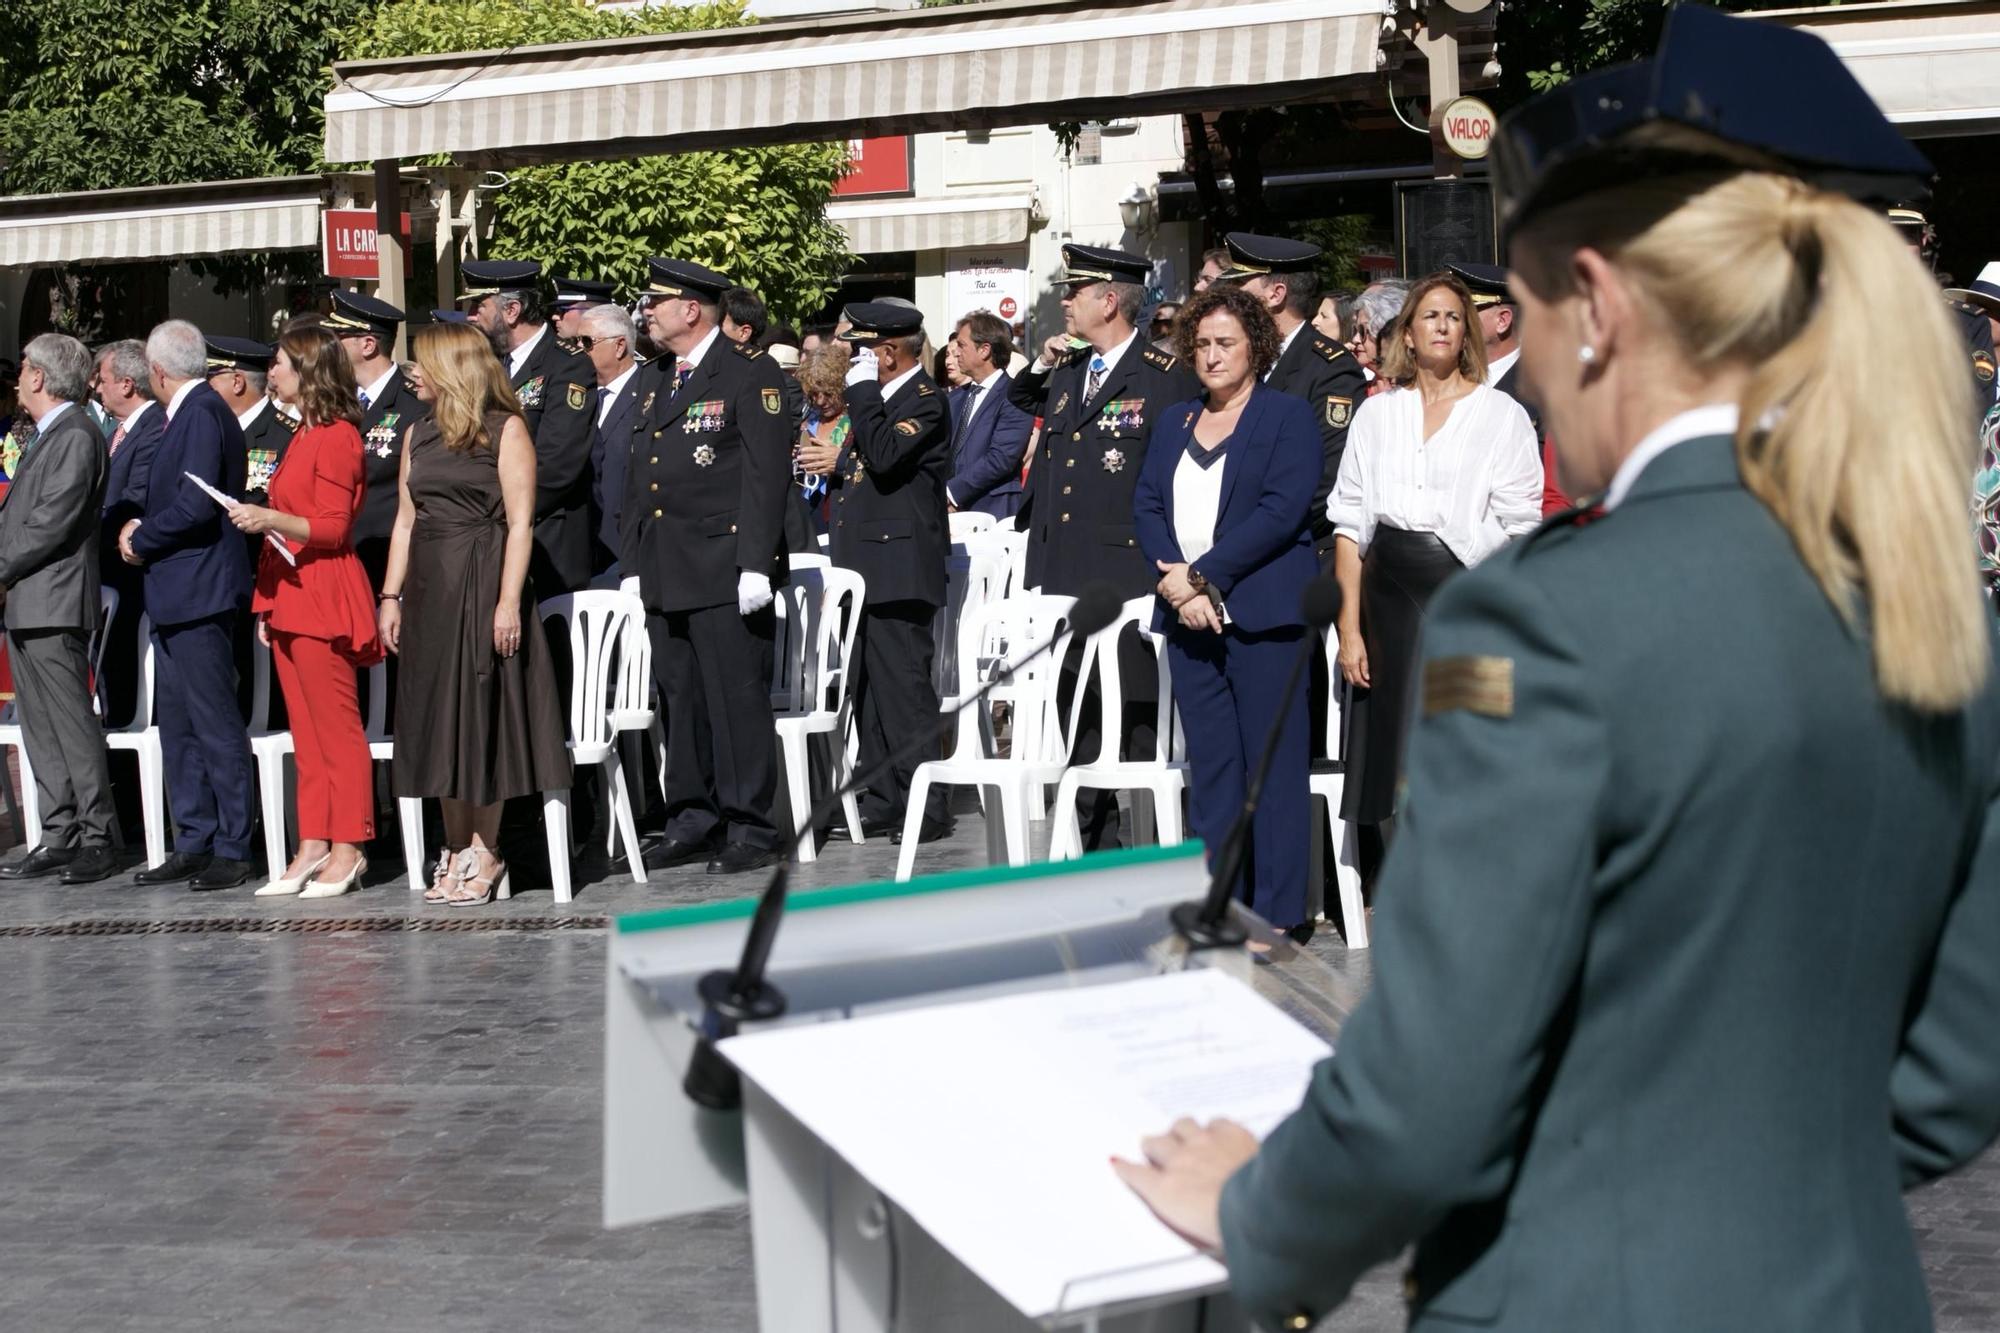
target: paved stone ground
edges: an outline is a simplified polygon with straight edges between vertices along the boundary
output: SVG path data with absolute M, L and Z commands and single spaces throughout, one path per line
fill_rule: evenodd
M 598 1228 L 603 935 L 548 929 L 465 933 L 228 933 L 0 938 L 0 1329 L 24 1330 L 362 1328 L 374 1330 L 667 1329 L 677 1333 L 742 1333 L 755 1325 L 746 1220 L 740 1209 L 610 1233 Z M 354 897 L 308 904 L 133 886 L 127 878 L 88 888 L 0 886 L 0 925 L 255 916 L 466 916 L 421 904 L 397 879 L 379 879 Z M 2000 1329 L 2000 1156 L 1912 1199 L 1941 1329 Z M 483 912 L 517 918 L 611 913 L 753 890 L 683 869 L 638 886 L 597 864 L 579 868 L 586 885 L 566 908 L 533 890 Z M 894 852 L 879 842 L 865 849 L 835 842 L 795 883 L 842 884 L 890 873 Z M 1395 1329 L 1403 1322 L 1392 1271 L 1373 1274 L 1326 1329 Z M 974 815 L 951 841 L 924 849 L 924 870 L 983 863 L 983 841 Z M 1366 983 L 1368 962 L 1324 930 L 1313 946 L 1348 977 Z

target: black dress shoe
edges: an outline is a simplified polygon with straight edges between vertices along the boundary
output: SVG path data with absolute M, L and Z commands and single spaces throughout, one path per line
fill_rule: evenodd
M 864 838 L 887 836 L 894 838 L 899 834 L 902 825 L 900 819 L 883 816 L 864 815 L 861 820 L 861 830 Z
M 37 846 L 21 858 L 0 867 L 0 879 L 13 880 L 37 879 L 53 875 L 67 867 L 76 859 L 77 853 L 72 849 Z
M 72 885 L 94 883 L 115 875 L 119 869 L 119 859 L 116 852 L 109 846 L 94 846 L 81 849 L 63 872 L 60 882 Z
M 1288 928 L 1284 933 L 1293 943 L 1300 946 L 1306 945 L 1313 938 L 1316 931 L 1316 923 L 1308 922 Z
M 773 865 L 783 858 L 783 853 L 775 848 L 758 848 L 745 843 L 732 842 L 723 848 L 706 866 L 707 873 L 712 875 L 742 873 Z
M 250 862 L 217 856 L 189 882 L 189 889 L 193 892 L 217 891 L 237 887 L 249 881 L 254 873 Z
M 140 870 L 134 877 L 136 884 L 151 885 L 176 882 L 193 878 L 208 868 L 213 858 L 210 854 L 176 852 L 159 866 Z
M 935 842 L 951 835 L 954 831 L 955 825 L 950 819 L 941 821 L 925 818 L 921 823 L 918 835 L 919 844 Z M 905 841 L 903 829 L 898 828 L 891 838 L 892 844 L 900 846 Z
M 696 862 L 712 855 L 715 849 L 712 844 L 688 842 L 664 836 L 657 844 L 642 853 L 642 864 L 647 870 L 667 869 Z

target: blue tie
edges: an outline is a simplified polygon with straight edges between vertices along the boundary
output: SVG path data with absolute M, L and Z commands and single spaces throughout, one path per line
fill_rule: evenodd
M 1083 400 L 1084 406 L 1089 406 L 1098 393 L 1108 369 L 1101 355 L 1093 355 L 1090 362 Z

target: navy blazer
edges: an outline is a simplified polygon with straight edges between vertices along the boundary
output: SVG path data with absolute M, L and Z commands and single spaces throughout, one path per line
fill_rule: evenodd
M 960 511 L 982 511 L 1002 520 L 1014 516 L 1022 505 L 1021 473 L 1034 418 L 1008 399 L 1011 377 L 1002 371 L 978 405 L 977 411 L 966 421 L 957 420 L 961 408 L 953 405 L 952 474 L 946 488 Z M 970 397 L 973 390 L 968 386 L 952 392 Z
M 601 426 L 594 427 L 592 454 L 592 492 L 597 516 L 596 537 L 600 549 L 596 563 L 601 569 L 616 561 L 620 543 L 620 527 L 637 394 L 643 377 L 638 366 L 614 398 Z
M 206 382 L 191 389 L 160 438 L 151 460 L 140 525 L 131 543 L 144 562 L 143 592 L 147 613 L 156 625 L 176 625 L 237 611 L 248 597 L 250 576 L 246 545 L 217 504 L 185 475 L 191 472 L 229 496 L 241 496 L 246 480 L 246 446 L 234 413 Z
M 166 422 L 164 406 L 156 402 L 139 415 L 138 422 L 120 442 L 117 452 L 111 455 L 102 506 L 114 546 L 117 528 L 126 520 L 143 512 L 151 459 L 164 432 Z
M 1302 399 L 1256 384 L 1220 466 L 1224 471 L 1213 547 L 1192 565 L 1220 592 L 1232 624 L 1251 634 L 1303 624 L 1300 602 L 1304 587 L 1318 574 L 1308 525 L 1309 513 L 1325 457 L 1314 411 Z M 1199 399 L 1173 406 L 1158 417 L 1134 496 L 1134 524 L 1139 546 L 1148 562 L 1185 560 L 1174 530 L 1173 478 L 1205 404 Z M 1178 615 L 1160 598 L 1153 618 L 1156 632 L 1178 622 Z

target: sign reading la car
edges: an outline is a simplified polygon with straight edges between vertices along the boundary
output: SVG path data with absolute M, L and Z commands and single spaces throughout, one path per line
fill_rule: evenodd
M 1487 156 L 1497 121 L 1492 110 L 1480 98 L 1465 96 L 1447 104 L 1440 118 L 1440 127 L 1446 144 L 1461 159 L 1476 160 Z
M 373 209 L 328 210 L 323 213 L 323 240 L 324 272 L 328 277 L 367 280 L 379 279 L 377 216 Z M 410 214 L 400 215 L 399 229 L 405 262 L 405 276 L 413 273 Z

